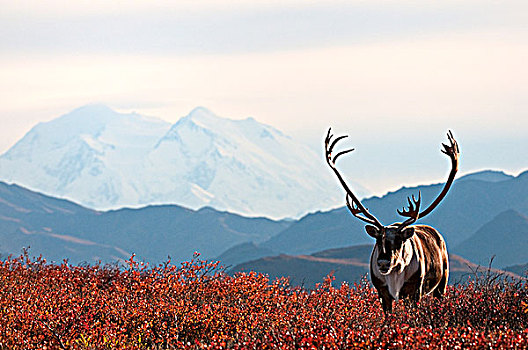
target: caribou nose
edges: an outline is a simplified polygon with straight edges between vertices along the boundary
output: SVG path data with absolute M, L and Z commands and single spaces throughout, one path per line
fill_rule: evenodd
M 378 269 L 379 267 L 380 272 L 385 273 L 389 271 L 390 265 L 390 261 L 386 260 L 379 260 L 377 261 L 378 265 Z

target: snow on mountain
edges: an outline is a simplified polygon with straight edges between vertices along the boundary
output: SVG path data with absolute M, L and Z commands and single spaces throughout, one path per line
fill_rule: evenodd
M 50 122 L 38 124 L 7 152 L 0 157 L 0 179 L 48 194 L 73 200 L 88 207 L 105 210 L 118 208 L 173 203 L 196 209 L 206 206 L 250 216 L 265 216 L 274 218 L 297 217 L 311 211 L 330 208 L 343 204 L 343 195 L 321 157 L 303 145 L 270 126 L 261 124 L 251 118 L 243 120 L 232 120 L 218 117 L 205 108 L 197 108 L 173 125 L 164 121 L 135 114 L 122 114 L 100 105 L 84 106 Z M 365 190 L 356 185 L 359 191 Z
M 25 187 L 51 195 L 70 199 L 89 207 L 101 209 L 137 204 L 141 196 L 136 189 L 137 173 L 141 167 L 141 160 L 156 143 L 160 135 L 170 129 L 170 123 L 155 119 L 146 118 L 137 114 L 119 114 L 102 105 L 92 105 L 77 109 L 70 113 L 49 122 L 38 124 L 0 158 L 0 178 L 5 181 L 16 183 Z

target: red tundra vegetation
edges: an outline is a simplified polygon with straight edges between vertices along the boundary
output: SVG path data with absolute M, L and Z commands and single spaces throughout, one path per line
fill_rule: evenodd
M 203 261 L 196 258 L 177 267 L 169 262 L 154 267 L 130 259 L 126 268 L 111 266 L 73 266 L 65 262 L 59 265 L 47 263 L 44 258 L 30 259 L 25 255 L 0 262 L 0 349 L 294 349 L 349 349 L 374 348 L 407 349 L 528 348 L 528 287 L 525 281 L 506 281 L 491 276 L 450 287 L 442 300 L 426 297 L 418 304 L 398 302 L 390 316 L 384 316 L 375 291 L 367 281 L 357 285 L 333 287 L 331 275 L 313 290 L 291 287 L 285 279 L 270 282 L 265 275 L 252 273 L 229 276 L 218 269 L 218 263 Z

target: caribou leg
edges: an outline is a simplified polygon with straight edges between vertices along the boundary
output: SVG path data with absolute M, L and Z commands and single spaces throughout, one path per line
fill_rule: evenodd
M 383 310 L 386 315 L 392 312 L 392 308 L 393 298 L 391 297 L 387 288 L 383 288 L 378 291 L 378 294 L 380 298 Z
M 443 274 L 443 276 L 435 290 L 433 292 L 433 296 L 440 299 L 443 298 L 444 294 L 445 294 L 448 282 L 448 270 L 446 269 L 444 269 Z

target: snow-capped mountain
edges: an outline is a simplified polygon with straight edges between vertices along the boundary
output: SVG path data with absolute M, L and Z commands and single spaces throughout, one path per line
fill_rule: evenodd
M 92 105 L 77 109 L 70 113 L 48 122 L 38 124 L 0 158 L 0 178 L 49 195 L 70 199 L 89 207 L 98 209 L 113 208 L 121 206 L 138 204 L 141 196 L 136 189 L 137 173 L 142 167 L 141 161 L 155 145 L 161 135 L 170 128 L 170 123 L 156 119 L 146 118 L 137 114 L 120 114 L 102 105 Z
M 243 120 L 232 120 L 218 117 L 205 108 L 197 108 L 173 125 L 159 119 L 145 117 L 138 114 L 122 114 L 100 105 L 91 105 L 80 108 L 49 122 L 38 124 L 0 158 L 0 179 L 48 194 L 69 199 L 95 209 L 109 209 L 171 203 L 196 209 L 205 206 L 251 216 L 266 216 L 274 218 L 297 217 L 311 211 L 330 208 L 343 204 L 343 196 L 334 179 L 324 165 L 324 159 L 305 146 L 270 126 L 261 124 L 251 118 Z

